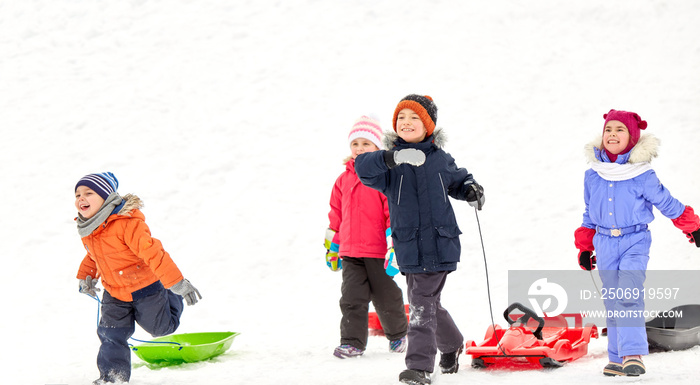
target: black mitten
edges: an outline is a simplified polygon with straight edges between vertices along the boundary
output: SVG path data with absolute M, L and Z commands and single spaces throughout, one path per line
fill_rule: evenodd
M 466 183 L 468 191 L 466 195 L 466 199 L 470 206 L 477 208 L 479 210 L 481 210 L 485 202 L 484 190 L 482 186 L 474 182 L 468 182 Z
M 687 236 L 690 240 L 692 242 L 693 240 L 696 245 L 696 246 L 700 248 L 700 229 L 697 230 L 691 233 L 687 234 Z
M 578 257 L 579 261 L 579 265 L 583 270 L 590 271 L 595 269 L 596 267 L 597 260 L 595 255 L 592 255 L 592 252 L 588 251 L 581 251 Z

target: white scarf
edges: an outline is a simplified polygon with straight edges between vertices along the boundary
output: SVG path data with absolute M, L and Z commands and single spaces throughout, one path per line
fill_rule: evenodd
M 598 173 L 599 176 L 604 179 L 610 181 L 621 181 L 631 179 L 644 173 L 647 171 L 652 169 L 650 162 L 632 163 L 628 163 L 620 164 L 595 161 L 596 162 L 591 162 L 591 168 Z

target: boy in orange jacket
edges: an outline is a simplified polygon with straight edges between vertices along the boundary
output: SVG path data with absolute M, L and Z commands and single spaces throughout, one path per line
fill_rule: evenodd
M 80 292 L 96 298 L 100 289 L 95 286 L 100 278 L 105 291 L 101 303 L 101 316 L 97 332 L 101 342 L 97 360 L 100 378 L 92 384 L 102 384 L 129 381 L 131 372 L 131 356 L 127 341 L 135 331 L 135 322 L 155 337 L 172 333 L 178 328 L 183 308 L 183 296 L 189 306 L 195 304 L 202 295 L 185 279 L 158 239 L 152 237 L 141 210 L 142 202 L 136 195 L 128 194 L 123 198 L 117 193 L 118 179 L 110 172 L 86 175 L 77 182 L 75 189 L 75 205 L 79 213 L 76 219 L 78 231 L 87 253 L 81 264 L 77 275 Z

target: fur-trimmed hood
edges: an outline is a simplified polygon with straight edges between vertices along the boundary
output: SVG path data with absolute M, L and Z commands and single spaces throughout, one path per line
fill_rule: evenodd
M 137 209 L 141 209 L 144 205 L 142 200 L 137 196 L 133 194 L 128 194 L 122 197 L 124 201 L 123 207 L 119 210 L 118 215 L 123 215 L 130 216 L 131 212 Z
M 386 150 L 391 150 L 396 146 L 396 142 L 399 138 L 397 132 L 393 131 L 385 131 L 383 137 L 382 142 Z M 447 142 L 447 136 L 444 131 L 441 127 L 436 127 L 433 133 L 433 143 L 437 148 L 442 149 Z
M 651 162 L 652 159 L 658 156 L 658 148 L 660 144 L 660 140 L 653 135 L 647 134 L 640 136 L 639 140 L 629 153 L 628 156 L 627 163 L 640 163 Z M 588 163 L 601 162 L 601 153 L 602 149 L 599 148 L 602 142 L 602 134 L 593 141 L 587 144 L 584 149 L 586 158 Z

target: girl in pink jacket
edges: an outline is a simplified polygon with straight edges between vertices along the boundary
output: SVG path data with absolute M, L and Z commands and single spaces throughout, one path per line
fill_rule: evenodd
M 392 265 L 393 250 L 389 241 L 391 232 L 387 199 L 383 194 L 362 184 L 355 172 L 355 158 L 362 153 L 382 149 L 382 132 L 378 122 L 368 116 L 362 116 L 354 124 L 348 137 L 352 155 L 345 160 L 346 170 L 336 179 L 331 196 L 329 218 L 330 224 L 326 234 L 326 263 L 332 271 L 342 270 L 342 278 L 340 306 L 342 312 L 340 345 L 334 351 L 335 356 L 341 358 L 361 356 L 366 348 L 368 336 L 368 316 L 369 302 L 372 301 L 386 335 L 390 342 L 390 351 L 402 353 L 406 347 L 407 322 L 402 292 L 392 277 L 397 272 Z

